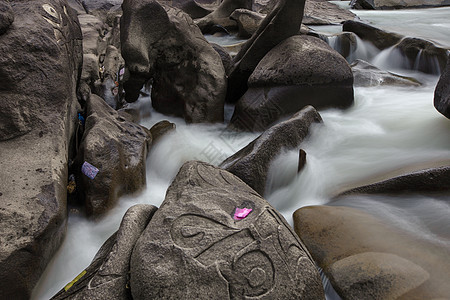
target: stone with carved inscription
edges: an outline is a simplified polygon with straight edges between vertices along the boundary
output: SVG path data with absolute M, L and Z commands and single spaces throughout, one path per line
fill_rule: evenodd
M 324 299 L 322 284 L 316 268 L 307 250 L 284 219 L 271 205 L 237 177 L 226 171 L 202 162 L 192 161 L 184 164 L 168 190 L 164 201 L 137 242 L 131 257 L 131 275 L 130 282 L 133 299 Z

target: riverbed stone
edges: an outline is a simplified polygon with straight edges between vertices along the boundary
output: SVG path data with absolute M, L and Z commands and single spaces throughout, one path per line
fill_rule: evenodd
M 388 32 L 364 23 L 357 21 L 352 21 L 351 20 L 343 22 L 343 31 L 352 32 L 354 33 L 363 40 L 371 42 L 375 46 L 379 49 L 382 50 L 393 46 L 400 42 L 403 38 L 403 36 L 399 34 Z
M 220 164 L 221 167 L 232 173 L 240 178 L 261 195 L 264 195 L 268 170 L 271 163 L 283 149 L 293 149 L 298 147 L 308 134 L 311 125 L 322 121 L 320 114 L 311 106 L 307 106 L 289 119 L 274 126 L 264 132 L 256 139 Z
M 147 204 L 139 204 L 133 206 L 127 210 L 121 222 L 119 230 L 109 237 L 99 250 L 89 266 L 79 274 L 82 275 L 67 285 L 50 300 L 75 299 L 103 300 L 106 299 L 132 299 L 129 283 L 130 259 L 132 252 L 136 242 L 156 211 L 157 207 Z
M 203 33 L 207 33 L 213 25 L 218 25 L 229 30 L 237 27 L 237 23 L 232 19 L 230 19 L 230 15 L 237 9 L 251 9 L 252 5 L 252 0 L 224 0 L 213 12 L 200 19 L 195 20 L 195 22 L 199 27 Z
M 153 144 L 154 143 L 161 138 L 171 132 L 175 131 L 176 127 L 176 124 L 171 122 L 167 120 L 162 120 L 151 127 L 150 130 L 152 137 Z
M 449 119 L 450 119 L 450 55 L 449 55 L 445 69 L 441 75 L 436 87 L 434 95 L 434 106 L 438 111 Z
M 348 20 L 360 19 L 348 9 L 341 8 L 335 4 L 330 2 L 326 0 L 309 0 L 305 2 L 305 9 L 303 19 L 303 24 L 308 25 L 321 25 L 340 24 Z
M 231 19 L 236 21 L 238 26 L 238 36 L 242 38 L 250 38 L 257 30 L 265 17 L 265 15 L 246 9 L 236 9 L 230 16 Z
M 413 290 L 430 278 L 429 273 L 422 268 L 411 261 L 405 259 L 393 254 L 377 252 L 365 252 L 349 256 L 334 263 L 330 268 L 330 276 L 338 293 L 346 299 L 397 299 L 409 291 Z
M 230 123 L 237 129 L 255 131 L 265 130 L 281 117 L 295 113 L 307 105 L 312 105 L 316 108 L 332 107 L 347 108 L 353 104 L 353 75 L 349 64 L 341 55 L 320 39 L 311 36 L 297 35 L 285 40 L 275 47 L 261 60 L 248 80 L 249 89 L 238 101 Z
M 363 60 L 357 59 L 351 65 L 352 70 L 354 79 L 354 87 L 362 87 L 381 86 L 385 85 L 400 86 L 421 86 L 420 82 L 415 79 L 411 77 L 402 76 L 394 73 L 382 70 L 367 62 Z
M 376 9 L 376 10 L 395 9 L 421 8 L 431 7 L 450 6 L 450 0 L 429 0 L 425 1 L 419 0 L 356 0 L 352 8 L 359 9 Z
M 301 208 L 294 213 L 294 224 L 295 230 L 310 252 L 315 261 L 318 265 L 330 279 L 333 286 L 340 294 L 343 299 L 390 299 L 389 294 L 394 299 L 445 299 L 450 291 L 450 287 L 446 284 L 450 265 L 448 258 L 450 251 L 447 245 L 432 242 L 410 233 L 358 209 L 341 206 L 312 206 Z M 391 266 L 396 266 L 396 271 L 391 269 L 379 260 L 389 261 Z M 353 278 L 349 278 L 348 268 L 354 268 Z M 391 277 L 379 278 L 383 272 Z M 349 286 L 350 282 L 357 283 L 353 288 Z M 365 268 L 358 268 L 352 262 L 361 266 L 365 265 Z M 364 295 L 358 298 L 351 296 L 355 294 Z M 373 252 L 384 254 L 374 257 Z M 386 286 L 388 280 L 392 282 L 390 286 Z
M 272 11 L 265 18 L 258 29 L 246 43 L 242 47 L 233 60 L 232 67 L 228 74 L 228 80 L 227 101 L 232 102 L 236 102 L 244 94 L 248 87 L 247 84 L 248 79 L 255 69 L 258 64 L 268 52 L 282 41 L 298 33 L 301 27 L 302 18 L 304 10 L 305 0 L 280 0 L 276 5 Z
M 223 122 L 224 102 L 227 84 L 224 69 L 219 55 L 206 40 L 199 29 L 188 15 L 180 10 L 165 5 L 153 0 L 130 1 L 125 0 L 122 5 L 124 13 L 121 19 L 121 36 L 122 54 L 130 72 L 130 79 L 124 83 L 126 101 L 131 102 L 136 101 L 140 90 L 145 82 L 153 78 L 152 90 L 151 94 L 153 107 L 160 112 L 184 117 L 187 122 L 197 123 L 202 122 Z
M 124 119 L 102 99 L 96 95 L 92 94 L 87 103 L 85 128 L 76 163 L 80 185 L 81 199 L 84 203 L 87 214 L 91 216 L 99 216 L 113 207 L 121 195 L 128 194 L 141 190 L 146 184 L 146 159 L 152 139 L 150 132 L 146 128 Z M 82 166 L 86 162 L 98 169 L 97 175 L 93 178 L 88 177 L 85 173 L 81 172 Z
M 249 297 L 260 299 L 324 299 L 323 289 L 316 267 L 301 242 L 280 214 L 265 200 L 237 177 L 226 171 L 202 162 L 191 161 L 184 164 L 169 188 L 164 201 L 137 242 L 131 257 L 131 275 L 130 282 L 133 299 L 242 299 Z
M 53 255 L 61 244 L 66 230 L 67 202 L 68 159 L 73 153 L 72 138 L 75 132 L 76 116 L 79 106 L 76 96 L 77 82 L 81 73 L 82 56 L 81 33 L 76 14 L 65 1 L 53 0 L 9 1 L 15 22 L 0 37 L 0 209 L 0 296 L 5 299 L 29 299 L 31 291 Z
M 342 193 L 339 195 L 364 194 L 388 194 L 423 193 L 450 193 L 450 166 L 441 166 L 441 167 L 422 170 L 398 176 L 378 182 L 363 186 L 357 187 Z

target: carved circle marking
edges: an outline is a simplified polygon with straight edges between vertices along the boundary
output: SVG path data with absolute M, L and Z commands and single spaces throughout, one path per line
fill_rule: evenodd
M 248 277 L 248 281 L 250 286 L 253 288 L 263 285 L 266 280 L 266 272 L 261 268 L 257 267 L 257 268 L 252 269 Z

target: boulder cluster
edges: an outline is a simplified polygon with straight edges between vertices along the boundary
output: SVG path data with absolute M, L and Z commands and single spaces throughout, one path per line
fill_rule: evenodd
M 119 228 L 103 245 L 89 266 L 73 281 L 51 299 L 325 299 L 324 291 L 317 266 L 321 267 L 341 297 L 351 299 L 389 299 L 404 296 L 408 299 L 439 298 L 450 294 L 443 280 L 449 264 L 439 264 L 446 251 L 426 245 L 414 252 L 406 246 L 416 242 L 392 231 L 386 224 L 355 209 L 332 207 L 301 208 L 294 216 L 295 229 L 263 198 L 270 164 L 283 150 L 300 149 L 299 171 L 305 162 L 305 152 L 299 148 L 313 126 L 321 126 L 320 108 L 348 109 L 354 102 L 353 87 L 378 83 L 413 86 L 421 84 L 413 79 L 382 71 L 363 61 L 347 62 L 355 37 L 371 41 L 380 49 L 395 46 L 411 61 L 419 52 L 437 59 L 441 78 L 435 92 L 435 108 L 448 118 L 450 101 L 448 51 L 428 41 L 391 34 L 362 23 L 350 12 L 324 0 L 284 0 L 274 1 L 226 0 L 221 2 L 205 0 L 94 0 L 42 0 L 26 1 L 0 1 L 0 276 L 0 295 L 6 299 L 28 299 L 39 278 L 64 239 L 69 205 L 77 207 L 91 218 L 99 218 L 115 206 L 120 196 L 141 191 L 146 186 L 146 158 L 153 144 L 176 126 L 165 120 L 148 129 L 138 123 L 142 114 L 132 103 L 145 93 L 150 93 L 154 111 L 181 117 L 188 123 L 215 123 L 224 121 L 224 105 L 229 102 L 235 107 L 229 130 L 262 132 L 254 141 L 216 166 L 199 161 L 186 161 L 173 181 L 160 208 L 145 204 L 130 207 Z M 348 191 L 338 197 L 364 193 L 401 192 L 415 188 L 423 192 L 437 191 L 448 192 L 448 166 L 394 178 Z M 345 50 L 338 52 L 325 42 L 326 38 L 305 26 L 343 23 L 344 33 L 338 37 Z M 237 47 L 228 48 L 209 43 L 203 34 L 226 34 L 235 32 L 246 41 Z M 388 243 L 378 244 L 359 231 L 360 224 L 391 243 L 404 243 L 405 247 L 390 252 Z M 385 8 L 387 1 L 353 1 L 360 7 Z M 425 63 L 418 70 L 430 73 L 429 64 Z M 436 256 L 428 259 L 424 253 L 429 250 Z M 447 1 L 429 1 L 439 5 Z

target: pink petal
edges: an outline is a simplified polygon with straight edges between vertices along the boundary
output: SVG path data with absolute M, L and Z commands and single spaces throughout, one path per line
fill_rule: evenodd
M 232 217 L 236 220 L 241 220 L 247 217 L 252 210 L 251 208 L 238 208 L 238 206 L 235 210 L 234 217 Z

